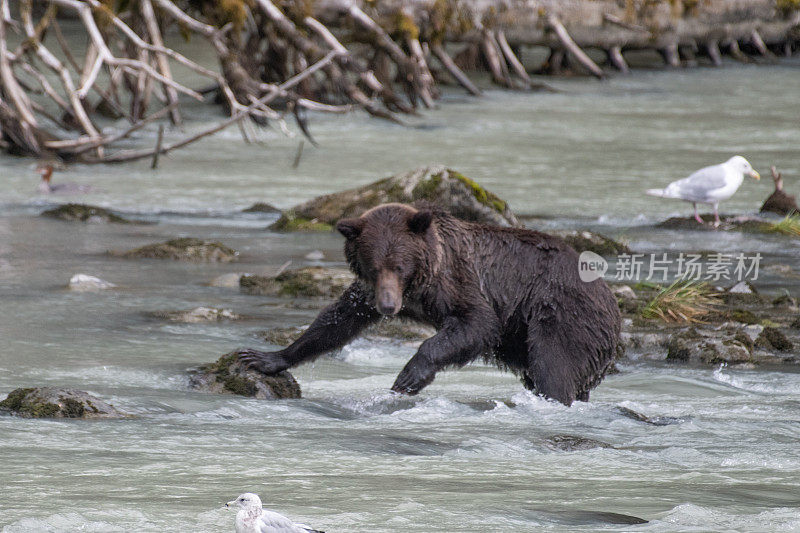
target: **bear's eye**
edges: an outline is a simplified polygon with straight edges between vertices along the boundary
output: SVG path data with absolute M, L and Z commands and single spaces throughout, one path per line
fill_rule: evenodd
M 393 270 L 396 274 L 401 275 L 403 274 L 403 267 L 398 265 L 393 268 Z

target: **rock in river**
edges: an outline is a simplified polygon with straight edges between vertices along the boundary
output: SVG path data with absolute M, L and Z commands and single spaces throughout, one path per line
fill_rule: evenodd
M 0 411 L 19 416 L 29 418 L 119 418 L 127 416 L 119 411 L 111 405 L 86 392 L 77 390 L 47 387 L 39 388 L 19 388 L 9 393 L 8 397 L 0 403 Z
M 97 277 L 85 274 L 74 274 L 67 285 L 70 290 L 82 292 L 91 292 L 104 290 L 116 287 L 116 285 L 101 279 Z
M 301 389 L 290 372 L 284 371 L 274 376 L 268 376 L 253 370 L 243 368 L 236 354 L 232 352 L 223 356 L 217 361 L 202 366 L 190 375 L 190 386 L 195 389 L 218 394 L 233 394 L 261 399 L 278 399 L 301 398 Z
M 298 269 L 284 271 L 276 276 L 243 275 L 240 280 L 240 287 L 242 292 L 257 295 L 332 299 L 338 298 L 347 287 L 353 282 L 354 276 L 350 271 L 342 268 L 306 267 Z
M 389 202 L 409 203 L 420 200 L 427 200 L 441 206 L 457 217 L 467 220 L 505 226 L 521 226 L 505 201 L 462 174 L 441 166 L 422 167 L 407 173 L 395 175 L 361 187 L 319 197 L 297 206 L 284 213 L 272 228 L 280 231 L 309 230 L 323 231 L 332 229 L 339 219 L 359 216 L 372 207 Z
M 41 216 L 67 221 L 76 221 L 94 223 L 115 223 L 128 224 L 132 222 L 119 216 L 104 208 L 95 206 L 80 204 L 68 203 L 43 212 Z
M 174 322 L 189 323 L 199 323 L 238 320 L 243 318 L 229 309 L 205 307 L 201 306 L 187 311 L 156 311 L 149 314 L 155 318 L 164 319 Z
M 206 241 L 195 238 L 178 238 L 166 242 L 148 245 L 125 252 L 110 252 L 115 255 L 127 258 L 146 258 L 167 259 L 198 262 L 230 262 L 236 260 L 238 252 L 218 242 Z

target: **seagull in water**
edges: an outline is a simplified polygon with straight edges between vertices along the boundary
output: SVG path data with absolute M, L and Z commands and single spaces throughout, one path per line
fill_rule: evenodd
M 325 533 L 302 524 L 294 523 L 288 518 L 278 513 L 263 509 L 261 500 L 258 495 L 251 493 L 244 493 L 234 500 L 227 503 L 226 507 L 240 509 L 237 513 L 235 523 L 236 533 Z
M 701 224 L 705 223 L 698 214 L 697 203 L 703 203 L 712 205 L 714 209 L 715 222 L 714 226 L 718 227 L 720 223 L 718 212 L 719 203 L 732 197 L 741 185 L 746 174 L 757 180 L 761 178 L 759 173 L 755 171 L 744 157 L 736 155 L 724 163 L 703 168 L 684 178 L 673 182 L 663 189 L 648 189 L 645 194 L 657 197 L 679 199 L 693 203 L 694 209 L 694 218 Z

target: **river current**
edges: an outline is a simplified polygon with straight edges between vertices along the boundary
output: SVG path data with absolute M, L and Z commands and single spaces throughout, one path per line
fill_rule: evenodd
M 800 368 L 697 368 L 650 361 L 635 352 L 593 392 L 591 401 L 568 408 L 528 394 L 514 376 L 480 363 L 443 373 L 416 398 L 397 397 L 387 390 L 415 347 L 410 344 L 357 340 L 340 351 L 293 370 L 304 392 L 301 400 L 263 401 L 189 391 L 186 371 L 240 346 L 270 348 L 254 334 L 268 328 L 307 324 L 318 311 L 307 303 L 244 295 L 235 289 L 207 286 L 211 279 L 228 272 L 270 273 L 284 264 L 342 266 L 341 238 L 334 234 L 284 234 L 265 230 L 275 216 L 239 212 L 257 200 L 281 207 L 428 164 L 442 163 L 460 171 L 505 198 L 517 214 L 533 215 L 528 225 L 543 229 L 588 228 L 622 239 L 642 253 L 707 250 L 763 254 L 761 277 L 754 283 L 766 293 L 800 295 L 800 240 L 751 234 L 658 230 L 653 224 L 671 215 L 690 215 L 691 205 L 644 196 L 643 192 L 735 155 L 744 155 L 766 179 L 745 182 L 722 212 L 753 214 L 772 189 L 768 165 L 778 165 L 791 193 L 800 193 L 800 62 L 775 65 L 641 72 L 601 82 L 585 79 L 546 80 L 561 92 L 525 94 L 491 90 L 480 100 L 449 92 L 437 110 L 426 111 L 404 128 L 360 115 L 311 117 L 310 128 L 320 147 L 305 146 L 298 169 L 291 166 L 300 137 L 288 138 L 277 128 L 260 132 L 262 144 L 246 145 L 234 127 L 162 159 L 156 172 L 145 162 L 114 166 L 72 166 L 55 174 L 54 181 L 92 184 L 99 192 L 79 197 L 39 197 L 31 160 L 0 156 L 0 397 L 21 386 L 62 386 L 88 390 L 135 417 L 110 421 L 33 420 L 0 416 L 0 528 L 3 533 L 38 531 L 232 531 L 234 514 L 221 506 L 243 491 L 258 492 L 267 507 L 331 532 L 642 531 L 800 531 Z M 105 254 L 177 236 L 194 236 L 222 241 L 242 253 L 239 262 L 224 265 L 122 260 Z M 155 224 L 133 226 L 65 223 L 36 216 L 58 201 L 103 205 Z M 175 324 L 150 318 L 148 312 L 203 306 L 227 307 L 252 319 L 210 324 Z M 64 288 L 73 273 L 94 274 L 119 286 L 99 293 L 73 293 Z M 565 451 L 556 444 L 566 435 L 599 441 L 609 446 Z M 622 407 L 671 422 L 659 427 L 628 418 Z M 186 131 L 200 130 L 217 116 L 189 119 Z M 152 142 L 154 131 L 145 129 L 129 142 L 137 146 Z M 324 252 L 321 262 L 304 259 L 312 249 Z M 632 525 L 630 516 L 649 521 Z

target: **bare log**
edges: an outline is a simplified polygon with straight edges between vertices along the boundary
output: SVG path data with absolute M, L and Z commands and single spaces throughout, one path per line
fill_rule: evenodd
M 622 52 L 621 47 L 617 46 L 613 46 L 607 50 L 608 59 L 610 64 L 619 71 L 625 74 L 629 73 L 629 69 L 628 65 L 623 56 Z
M 456 64 L 453 60 L 447 53 L 442 45 L 438 43 L 431 44 L 431 50 L 434 55 L 444 67 L 459 84 L 471 94 L 475 96 L 480 96 L 482 93 L 469 78 Z
M 552 29 L 565 49 L 583 66 L 592 74 L 600 79 L 604 78 L 605 74 L 601 68 L 577 45 L 561 22 L 557 17 L 551 15 L 546 18 L 548 27 Z

